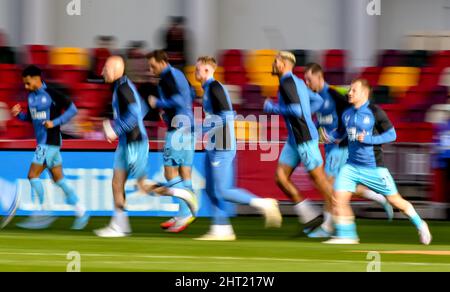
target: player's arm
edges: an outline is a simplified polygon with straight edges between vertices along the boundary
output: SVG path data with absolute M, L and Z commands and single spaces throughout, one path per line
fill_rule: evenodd
M 75 105 L 69 97 L 58 92 L 54 92 L 50 91 L 51 95 L 51 96 L 57 107 L 59 107 L 65 110 L 63 114 L 56 118 L 52 121 L 54 127 L 60 126 L 65 124 L 69 122 L 73 117 L 75 117 L 78 111 Z
M 269 100 L 266 101 L 264 105 L 264 110 L 266 113 L 279 114 L 286 116 L 297 117 L 299 118 L 303 116 L 303 112 L 301 107 L 300 100 L 295 83 L 294 79 L 287 79 L 280 84 L 280 89 L 286 96 L 287 102 L 285 107 L 280 107 L 279 104 L 276 104 Z
M 322 127 L 320 128 L 319 129 L 319 133 L 321 137 L 322 141 L 323 141 L 328 144 L 334 144 L 332 143 L 338 144 L 342 141 L 347 137 L 347 131 L 346 133 L 345 129 L 338 129 L 330 133 L 325 130 L 326 129 Z
M 204 125 L 212 125 L 210 126 L 203 126 L 203 132 L 207 132 L 214 128 L 223 127 L 229 114 L 228 114 L 232 109 L 228 101 L 227 96 L 225 90 L 221 84 L 217 82 L 213 82 L 210 86 L 208 99 L 210 99 L 212 107 L 212 116 L 206 116 Z
M 156 99 L 156 103 L 155 104 L 157 108 L 164 109 L 173 109 L 183 107 L 184 103 L 184 100 L 180 90 L 177 85 L 174 79 L 171 78 L 166 81 L 167 82 L 171 93 L 173 94 L 169 97 L 164 97 L 163 95 L 158 99 Z
M 314 92 L 308 88 L 308 91 L 310 99 L 311 114 L 313 114 L 319 111 L 322 107 L 324 103 L 324 101 L 320 94 Z
M 362 143 L 370 145 L 378 145 L 390 143 L 395 141 L 397 137 L 395 129 L 391 122 L 384 111 L 377 107 L 375 111 L 374 109 L 375 124 L 374 126 L 379 134 L 380 135 L 364 135 Z
M 29 108 L 28 107 L 28 112 L 23 112 L 21 107 L 20 104 L 18 104 L 14 106 L 11 111 L 11 114 L 18 119 L 25 122 L 31 122 L 32 120 Z
M 140 111 L 139 107 L 136 101 L 136 97 L 130 87 L 126 84 L 125 84 L 118 88 L 118 97 L 120 101 L 126 104 L 127 108 L 120 116 L 117 116 L 112 125 L 113 131 L 119 136 L 124 134 L 130 132 L 137 126 L 139 117 Z

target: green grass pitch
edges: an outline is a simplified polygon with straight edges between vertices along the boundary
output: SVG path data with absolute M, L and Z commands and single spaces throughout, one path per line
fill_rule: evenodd
M 365 272 L 371 260 L 367 258 L 367 251 L 390 252 L 380 254 L 381 271 L 450 271 L 450 222 L 431 221 L 429 225 L 435 239 L 431 246 L 423 246 L 419 244 L 416 231 L 408 221 L 357 220 L 358 229 L 362 244 L 353 246 L 333 246 L 322 244 L 320 240 L 312 240 L 300 235 L 296 218 L 290 217 L 285 218 L 283 228 L 276 230 L 264 230 L 261 217 L 239 217 L 232 220 L 238 239 L 234 242 L 200 242 L 192 240 L 208 230 L 209 219 L 199 219 L 187 230 L 181 234 L 167 234 L 160 230 L 159 224 L 164 218 L 130 218 L 134 232 L 131 237 L 118 239 L 104 239 L 95 237 L 91 230 L 104 226 L 108 222 L 108 218 L 93 218 L 85 231 L 77 232 L 69 230 L 73 218 L 60 218 L 50 230 L 30 231 L 17 229 L 14 224 L 23 218 L 17 218 L 4 230 L 0 231 L 0 271 L 65 271 L 70 260 L 66 257 L 71 250 L 79 253 L 81 271 L 157 271 L 202 272 L 210 271 L 225 272 L 334 271 L 356 271 Z M 419 254 L 425 252 L 434 254 Z

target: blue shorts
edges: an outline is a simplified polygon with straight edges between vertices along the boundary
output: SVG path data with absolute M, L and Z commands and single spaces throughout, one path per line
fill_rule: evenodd
M 138 179 L 146 177 L 147 173 L 147 166 L 149 150 L 149 145 L 147 140 L 144 141 L 134 142 L 124 145 L 119 144 L 119 145 L 115 152 L 114 169 L 119 170 L 124 170 L 132 177 Z
M 164 166 L 175 167 L 181 166 L 192 167 L 193 161 L 195 150 L 195 141 L 193 133 L 189 132 L 185 133 L 181 130 L 167 132 L 165 142 L 163 158 L 164 162 Z
M 33 160 L 32 162 L 33 164 L 44 165 L 49 169 L 52 169 L 58 166 L 61 166 L 63 161 L 62 162 L 62 157 L 60 151 L 60 146 L 46 145 L 38 145 L 35 151 Z
M 398 194 L 398 191 L 395 183 L 388 169 L 380 167 L 376 168 L 371 168 L 356 166 L 348 164 L 345 164 L 337 176 L 335 183 L 335 191 L 346 191 L 355 193 L 357 185 L 360 184 L 365 186 L 377 193 L 387 196 Z
M 346 147 L 333 147 L 332 149 L 327 152 L 326 151 L 325 158 L 326 156 L 325 163 L 325 172 L 327 176 L 336 178 L 339 173 L 340 169 L 347 163 L 348 157 L 348 148 Z
M 295 168 L 302 162 L 308 172 L 313 170 L 323 165 L 323 159 L 320 151 L 319 146 L 318 140 L 312 140 L 305 143 L 298 145 L 296 149 L 290 143 L 286 142 L 279 159 L 279 164 L 283 164 Z

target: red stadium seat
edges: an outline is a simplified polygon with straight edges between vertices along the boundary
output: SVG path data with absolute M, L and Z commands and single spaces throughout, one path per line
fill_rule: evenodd
M 407 109 L 404 105 L 398 104 L 380 104 L 379 106 L 385 111 L 388 117 L 391 121 L 395 125 L 401 121 L 406 113 L 407 113 Z
M 396 142 L 420 143 L 431 143 L 433 140 L 433 124 L 421 122 L 417 123 L 406 122 L 404 123 L 397 123 L 395 126 L 397 134 L 397 138 Z
M 324 61 L 324 68 L 327 69 L 343 69 L 346 67 L 345 60 L 345 51 L 343 50 L 329 50 L 325 52 Z
M 221 58 L 220 62 L 221 66 L 226 67 L 224 68 L 231 67 L 245 67 L 244 64 L 243 58 L 244 54 L 243 51 L 239 50 L 228 50 L 223 52 Z
M 442 69 L 449 67 L 450 67 L 450 51 L 438 51 L 440 52 L 436 52 L 431 58 L 431 65 L 434 67 Z
M 0 83 L 0 102 L 13 103 L 14 101 L 19 99 L 20 90 L 21 90 L 19 86 L 14 84 L 8 83 Z
M 98 84 L 80 83 L 73 86 L 72 91 L 72 97 L 77 107 L 88 109 L 94 116 L 98 116 L 102 114 L 105 110 L 110 102 L 112 98 L 111 91 L 109 86 L 104 84 Z
M 22 71 L 21 67 L 16 65 L 10 64 L 0 64 L 0 79 L 2 83 L 18 84 L 22 84 L 22 79 L 21 75 Z
M 301 67 L 297 66 L 298 67 L 295 67 L 293 71 L 294 75 L 296 75 L 298 78 L 303 79 L 304 79 L 305 67 Z
M 19 120 L 14 118 L 7 122 L 7 129 L 6 138 L 11 139 L 29 139 L 34 137 L 34 131 L 31 123 L 19 121 Z
M 420 86 L 415 86 L 410 88 L 409 88 L 405 96 L 401 101 L 402 104 L 406 107 L 413 105 L 416 105 L 425 103 L 428 96 L 428 90 L 426 87 Z
M 111 56 L 111 52 L 108 49 L 104 48 L 95 48 L 97 49 L 93 49 L 92 56 L 93 54 L 93 64 L 92 69 L 93 71 L 96 76 L 100 76 L 102 75 L 102 71 L 107 59 Z
M 245 69 L 244 67 L 228 67 L 224 68 L 224 80 L 226 84 L 239 85 L 243 85 L 247 84 L 248 80 Z
M 41 45 L 29 45 L 25 47 L 26 51 L 26 59 L 25 63 L 29 64 L 33 64 L 39 66 L 44 66 L 48 65 L 50 61 L 49 56 L 50 48 L 49 46 Z
M 442 68 L 434 67 L 423 67 L 421 71 L 419 80 L 419 84 L 418 86 L 428 89 L 430 89 L 438 85 L 441 73 L 442 72 Z
M 379 67 L 368 67 L 363 69 L 360 75 L 360 78 L 364 78 L 364 79 L 368 80 L 369 84 L 373 87 L 377 86 L 378 84 L 379 79 L 381 71 L 381 68 Z
M 88 72 L 83 68 L 78 67 L 74 66 L 64 65 L 57 65 L 55 66 L 51 66 L 48 70 L 50 79 L 55 82 L 63 84 L 70 86 L 69 87 L 75 84 L 81 83 L 86 81 L 88 76 Z

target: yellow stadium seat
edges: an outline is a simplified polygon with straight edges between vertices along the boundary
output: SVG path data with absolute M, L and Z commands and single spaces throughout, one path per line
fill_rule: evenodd
M 413 67 L 387 67 L 382 70 L 380 77 L 379 85 L 386 86 L 390 87 L 392 91 L 395 96 L 400 97 L 411 87 L 418 85 L 420 74 L 420 69 Z
M 270 71 L 275 57 L 278 52 L 275 50 L 253 50 L 255 51 L 250 51 L 246 57 L 245 63 L 246 65 L 247 70 L 251 70 L 255 71 L 254 69 L 259 67 L 260 68 L 270 68 Z
M 236 139 L 239 141 L 258 141 L 258 122 L 240 121 L 235 121 L 235 125 Z
M 203 96 L 204 92 L 200 82 L 197 81 L 195 77 L 195 66 L 187 66 L 184 68 L 184 72 L 186 77 L 189 82 L 195 89 L 197 96 Z M 218 67 L 216 70 L 215 76 L 214 76 L 216 80 L 222 83 L 224 83 L 224 70 L 222 67 Z
M 89 51 L 85 49 L 79 48 L 53 48 L 50 52 L 50 61 L 51 65 L 68 65 L 86 68 L 88 68 L 90 64 L 90 60 Z

